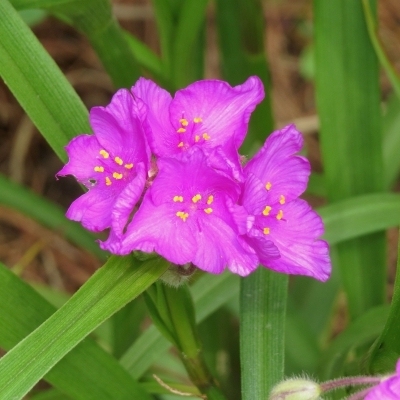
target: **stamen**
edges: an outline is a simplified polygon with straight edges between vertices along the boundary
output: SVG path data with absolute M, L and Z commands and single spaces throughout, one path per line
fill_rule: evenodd
M 186 132 L 186 129 L 181 127 L 181 129 L 180 127 L 177 131 L 178 133 L 182 133 Z
M 123 163 L 122 159 L 119 157 L 115 157 L 114 160 L 117 164 L 122 165 Z
M 266 206 L 262 213 L 264 216 L 268 216 L 272 208 L 273 207 L 267 206 Z
M 272 186 L 273 185 L 269 182 L 267 182 L 266 187 L 265 185 L 266 190 L 270 190 Z
M 270 228 L 267 228 L 267 227 L 263 229 L 263 233 L 267 235 L 268 234 L 270 233 Z
M 198 142 L 200 140 L 200 136 L 196 135 L 195 138 L 195 142 Z
M 212 213 L 213 209 L 212 211 L 212 208 L 207 208 L 203 210 L 208 214 Z
M 188 125 L 188 121 L 185 119 L 183 118 L 178 121 L 180 122 L 182 126 L 187 126 Z
M 128 164 L 126 164 L 123 166 L 127 169 L 129 169 L 133 168 L 134 164 L 132 163 Z
M 214 198 L 213 195 L 210 195 L 207 200 L 207 204 L 210 205 L 213 201 Z
M 95 166 L 94 169 L 95 172 L 104 172 L 104 167 L 100 166 Z
M 183 141 L 182 143 L 181 141 L 178 145 L 178 147 L 183 147 L 184 145 Z
M 99 154 L 100 153 L 106 160 L 109 156 L 109 153 L 108 152 L 104 150 L 100 150 Z
M 279 221 L 280 220 L 283 218 L 283 211 L 281 210 L 280 209 L 276 217 Z
M 279 203 L 283 205 L 284 203 L 285 205 L 285 197 L 286 196 L 282 195 L 280 197 Z
M 203 133 L 203 135 L 202 135 L 204 139 L 205 140 L 209 140 L 210 138 L 210 137 L 207 133 Z
M 200 200 L 201 200 L 202 196 L 200 194 L 196 194 L 192 199 L 193 202 L 196 203 Z
M 179 211 L 175 214 L 179 217 L 185 222 L 189 215 L 190 214 L 180 211 Z
M 112 182 L 109 177 L 107 177 L 105 179 L 107 187 L 108 186 L 112 184 Z
M 173 199 L 174 202 L 183 202 L 183 197 L 181 196 L 174 196 Z
M 193 122 L 194 120 L 194 123 L 198 123 L 202 122 L 202 118 L 198 117 L 194 118 Z
M 114 176 L 112 177 L 118 180 L 122 179 L 123 175 L 124 174 L 120 173 L 114 172 L 112 176 Z

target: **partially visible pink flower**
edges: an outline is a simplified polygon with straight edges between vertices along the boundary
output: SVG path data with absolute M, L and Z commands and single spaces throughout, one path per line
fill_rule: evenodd
M 149 107 L 148 116 L 148 133 L 151 149 L 157 157 L 169 157 L 186 152 L 194 147 L 200 147 L 207 154 L 208 163 L 214 167 L 232 173 L 236 179 L 241 179 L 241 169 L 238 149 L 242 143 L 246 134 L 251 113 L 264 97 L 264 92 L 262 83 L 258 77 L 250 77 L 244 84 L 232 87 L 226 82 L 215 80 L 205 80 L 196 82 L 181 90 L 177 91 L 174 98 L 166 91 L 150 80 L 140 78 L 132 89 L 134 96 L 142 100 Z
M 396 367 L 396 373 L 389 377 L 382 380 L 380 384 L 373 388 L 372 388 L 365 398 L 365 400 L 400 400 L 400 359 L 398 359 Z
M 107 242 L 101 244 L 102 248 L 117 254 L 127 254 L 134 250 L 141 250 L 145 252 L 156 252 L 175 264 L 181 265 L 192 263 L 202 270 L 217 274 L 222 272 L 226 267 L 240 275 L 246 275 L 257 268 L 258 260 L 254 250 L 240 237 L 240 233 L 244 233 L 251 222 L 242 207 L 235 204 L 239 196 L 240 188 L 235 181 L 218 173 L 207 165 L 206 157 L 201 149 L 196 149 L 190 152 L 174 158 L 163 158 L 158 161 L 159 172 L 153 184 L 148 190 L 140 207 L 122 238 L 118 240 L 111 235 Z
M 116 235 L 121 234 L 135 205 L 142 194 L 150 164 L 150 150 L 145 138 L 142 123 L 145 119 L 146 107 L 140 100 L 135 100 L 129 91 L 122 89 L 114 95 L 110 104 L 105 107 L 93 107 L 90 112 L 90 122 L 95 135 L 81 135 L 73 139 L 66 148 L 70 160 L 57 175 L 59 176 L 72 175 L 90 190 L 81 196 L 71 204 L 66 215 L 69 219 L 81 222 L 83 226 L 92 231 L 99 231 L 112 227 Z
M 294 125 L 290 125 L 280 130 L 272 133 L 258 153 L 248 163 L 244 168 L 245 180 L 241 197 L 240 203 L 254 219 L 254 223 L 247 233 L 247 241 L 255 249 L 261 264 L 276 271 L 289 274 L 307 275 L 323 281 L 329 278 L 331 268 L 328 245 L 325 241 L 317 239 L 323 234 L 323 224 L 321 219 L 304 200 L 297 198 L 305 191 L 311 167 L 305 158 L 295 155 L 301 148 L 303 144 L 302 135 L 295 129 Z M 271 257 L 271 252 L 275 247 L 279 252 L 280 258 Z

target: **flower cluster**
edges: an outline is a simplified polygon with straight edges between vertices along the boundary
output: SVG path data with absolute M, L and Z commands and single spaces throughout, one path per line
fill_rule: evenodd
M 95 135 L 81 135 L 72 140 L 66 148 L 70 161 L 57 175 L 73 175 L 90 190 L 74 201 L 67 212 L 67 217 L 80 222 L 89 230 L 100 231 L 110 227 L 110 236 L 99 246 L 115 254 L 127 254 L 134 250 L 157 253 L 176 265 L 192 264 L 201 269 L 213 273 L 220 273 L 226 268 L 244 277 L 256 269 L 259 264 L 280 272 L 307 275 L 323 281 L 329 277 L 331 266 L 326 242 L 317 238 L 323 233 L 323 224 L 320 218 L 300 196 L 306 187 L 311 167 L 306 159 L 297 155 L 303 144 L 301 135 L 292 124 L 271 134 L 259 152 L 245 166 L 238 150 L 245 137 L 251 113 L 264 96 L 262 82 L 256 77 L 250 77 L 244 84 L 233 87 L 222 81 L 210 80 L 196 82 L 177 92 L 174 97 L 151 81 L 141 78 L 130 91 L 124 89 L 117 91 L 108 107 L 94 107 L 90 113 L 90 122 Z

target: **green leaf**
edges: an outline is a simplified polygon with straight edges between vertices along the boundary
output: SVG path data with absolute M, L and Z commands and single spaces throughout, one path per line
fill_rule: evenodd
M 322 217 L 325 225 L 325 233 L 324 238 L 331 244 L 335 244 L 367 234 L 386 229 L 394 226 L 398 226 L 400 222 L 400 194 L 380 193 L 353 197 L 349 199 L 322 207 L 317 210 Z
M 366 26 L 361 2 L 356 0 L 341 0 L 335 1 L 315 0 L 314 4 L 316 67 L 316 95 L 321 127 L 321 142 L 326 186 L 329 200 L 334 202 L 357 195 L 383 191 L 383 169 L 379 78 L 378 73 L 378 61 L 371 45 Z M 346 292 L 351 316 L 357 317 L 371 307 L 384 303 L 386 295 L 386 274 L 385 234 L 381 232 L 339 245 L 339 263 L 342 281 Z M 376 9 L 376 0 L 371 0 L 374 10 Z
M 42 0 L 13 0 L 12 2 L 16 8 L 20 9 L 27 8 L 40 8 L 45 9 L 73 25 L 86 34 L 96 52 L 105 68 L 110 75 L 116 87 L 130 87 L 140 77 L 140 72 L 136 61 L 127 40 L 113 15 L 110 1 L 106 0 L 86 0 L 83 2 L 80 0 L 58 0 L 54 1 Z
M 142 393 L 138 387 L 138 383 L 132 379 L 126 371 L 120 366 L 116 360 L 97 345 L 88 337 L 79 344 L 56 365 L 52 369 L 44 378 L 55 387 L 75 399 L 84 400 L 93 397 L 100 400 L 116 399 L 125 400 L 131 399 L 132 393 Z M 55 312 L 56 308 L 45 300 L 28 285 L 0 263 L 0 327 L 0 347 L 9 350 L 21 341 Z
M 44 226 L 53 230 L 61 234 L 76 245 L 89 251 L 100 259 L 105 260 L 107 253 L 101 250 L 95 241 L 97 237 L 85 229 L 79 224 L 73 221 L 68 220 L 65 216 L 65 211 L 59 206 L 21 186 L 9 180 L 0 174 L 0 203 L 6 206 L 16 210 L 33 219 Z
M 394 291 L 390 308 L 389 315 L 383 330 L 380 336 L 372 348 L 369 363 L 369 369 L 372 373 L 377 374 L 387 373 L 394 370 L 396 363 L 400 356 L 400 345 L 398 336 L 400 331 L 400 249 L 400 239 L 399 237 L 398 254 L 396 276 L 394 287 Z
M 168 268 L 168 263 L 161 259 L 156 259 L 140 264 L 131 256 L 125 257 L 111 257 L 107 263 L 91 277 L 69 301 L 49 318 L 38 328 L 6 354 L 0 361 L 0 383 L 1 393 L 4 398 L 22 397 L 58 362 L 93 330 L 105 320 L 128 302 L 137 296 L 156 280 Z
M 342 332 L 332 341 L 330 345 L 323 354 L 321 358 L 321 365 L 320 378 L 323 380 L 338 377 L 343 373 L 343 365 L 350 350 L 368 343 L 377 338 L 381 332 L 389 314 L 389 307 L 386 305 L 376 307 L 371 309 L 355 320 Z
M 275 272 L 261 267 L 247 277 L 242 279 L 240 305 L 240 350 L 241 362 L 242 396 L 243 400 L 267 399 L 273 386 L 284 378 L 285 327 L 288 275 Z
M 0 75 L 31 119 L 40 131 L 61 160 L 66 161 L 66 154 L 63 148 L 73 137 L 80 133 L 90 132 L 87 115 L 87 110 L 71 86 L 52 59 L 7 0 L 0 1 Z
M 45 20 L 48 15 L 47 11 L 31 9 L 29 10 L 21 10 L 19 13 L 21 17 L 28 26 L 34 26 L 40 23 L 44 20 Z
M 377 56 L 389 79 L 399 99 L 400 99 L 400 77 L 397 73 L 386 54 L 381 42 L 380 41 L 377 32 L 377 28 L 376 19 L 371 9 L 370 0 L 362 0 L 362 4 L 364 11 L 369 36 Z

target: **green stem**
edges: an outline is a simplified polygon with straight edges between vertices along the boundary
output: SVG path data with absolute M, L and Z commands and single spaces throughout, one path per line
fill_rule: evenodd
M 273 386 L 284 378 L 284 347 L 287 289 L 288 279 L 287 275 L 277 273 L 259 266 L 257 271 L 242 280 L 241 288 L 240 307 L 241 318 L 240 323 L 240 344 L 242 379 L 242 400 L 267 399 Z

